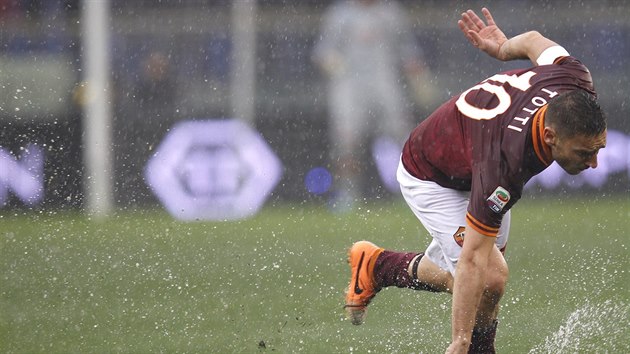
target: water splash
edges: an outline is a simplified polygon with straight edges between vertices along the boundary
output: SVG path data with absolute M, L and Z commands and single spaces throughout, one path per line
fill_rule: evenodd
M 557 354 L 568 353 L 609 353 L 630 352 L 630 344 L 627 340 L 627 331 L 630 326 L 630 305 L 622 302 L 615 302 L 608 300 L 602 303 L 592 304 L 588 302 L 569 315 L 566 321 L 556 332 L 545 338 L 543 342 L 530 350 L 528 354 L 551 353 Z

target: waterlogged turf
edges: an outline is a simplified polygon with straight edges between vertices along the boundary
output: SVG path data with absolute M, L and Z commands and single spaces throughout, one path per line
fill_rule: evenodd
M 72 212 L 52 213 L 0 214 L 0 353 L 64 353 L 235 352 L 378 353 L 391 352 L 440 353 L 448 346 L 450 331 L 450 295 L 386 288 L 372 302 L 365 325 L 355 327 L 343 318 L 343 292 L 349 276 L 345 253 L 352 242 L 364 238 L 390 249 L 423 250 L 429 238 L 401 201 L 364 205 L 354 214 L 334 215 L 322 207 L 307 205 L 267 206 L 257 217 L 237 222 L 211 223 L 179 223 L 160 211 L 121 212 L 104 222 L 94 222 Z M 512 231 L 507 253 L 511 274 L 500 317 L 497 346 L 504 353 L 630 352 L 630 204 L 627 198 L 592 200 L 522 200 L 513 212 Z

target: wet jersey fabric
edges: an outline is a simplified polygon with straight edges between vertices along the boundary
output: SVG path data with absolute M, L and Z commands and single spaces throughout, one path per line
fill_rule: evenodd
M 499 73 L 483 81 L 445 103 L 413 130 L 403 149 L 402 164 L 410 174 L 418 179 L 432 181 L 446 188 L 471 191 L 470 200 L 466 217 L 468 224 L 484 235 L 496 236 L 503 216 L 521 196 L 524 185 L 530 178 L 544 170 L 552 161 L 549 149 L 542 139 L 545 112 L 549 101 L 565 91 L 581 89 L 595 95 L 591 76 L 587 68 L 571 55 L 556 59 L 553 64 Z

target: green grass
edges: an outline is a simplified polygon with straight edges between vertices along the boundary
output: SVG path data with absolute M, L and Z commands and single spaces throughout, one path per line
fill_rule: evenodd
M 0 353 L 126 353 L 289 352 L 328 353 L 443 352 L 450 339 L 450 295 L 385 288 L 373 302 L 365 325 L 354 326 L 344 319 L 342 304 L 349 273 L 345 260 L 347 247 L 354 241 L 365 238 L 392 250 L 423 250 L 428 242 L 427 234 L 402 202 L 367 205 L 353 214 L 338 216 L 317 205 L 268 207 L 253 218 L 237 222 L 213 223 L 179 223 L 160 211 L 122 212 L 104 222 L 93 222 L 73 212 L 12 215 L 6 211 L 0 216 Z M 630 352 L 630 201 L 621 198 L 602 200 L 522 200 L 513 212 L 512 230 L 507 256 L 511 274 L 504 299 L 496 347 L 503 353 L 560 352 Z

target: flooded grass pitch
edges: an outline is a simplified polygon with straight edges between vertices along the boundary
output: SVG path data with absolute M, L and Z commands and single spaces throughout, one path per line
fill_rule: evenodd
M 388 352 L 423 353 L 443 352 L 450 338 L 450 295 L 386 288 L 374 299 L 364 325 L 355 327 L 343 317 L 343 294 L 349 274 L 346 258 L 347 249 L 355 240 L 366 239 L 393 250 L 417 250 L 425 248 L 429 237 L 403 203 L 396 201 L 361 206 L 355 213 L 337 215 L 320 206 L 290 205 L 270 206 L 251 219 L 222 223 L 174 221 L 162 211 L 124 211 L 103 222 L 93 222 L 73 212 L 48 213 L 0 214 L 0 313 L 0 353 L 168 352 L 340 352 L 375 353 Z M 599 203 L 588 200 L 525 199 L 514 208 L 511 234 L 507 252 L 510 276 L 500 315 L 497 345 L 499 352 L 522 353 L 630 352 L 630 252 L 630 206 L 624 197 Z

